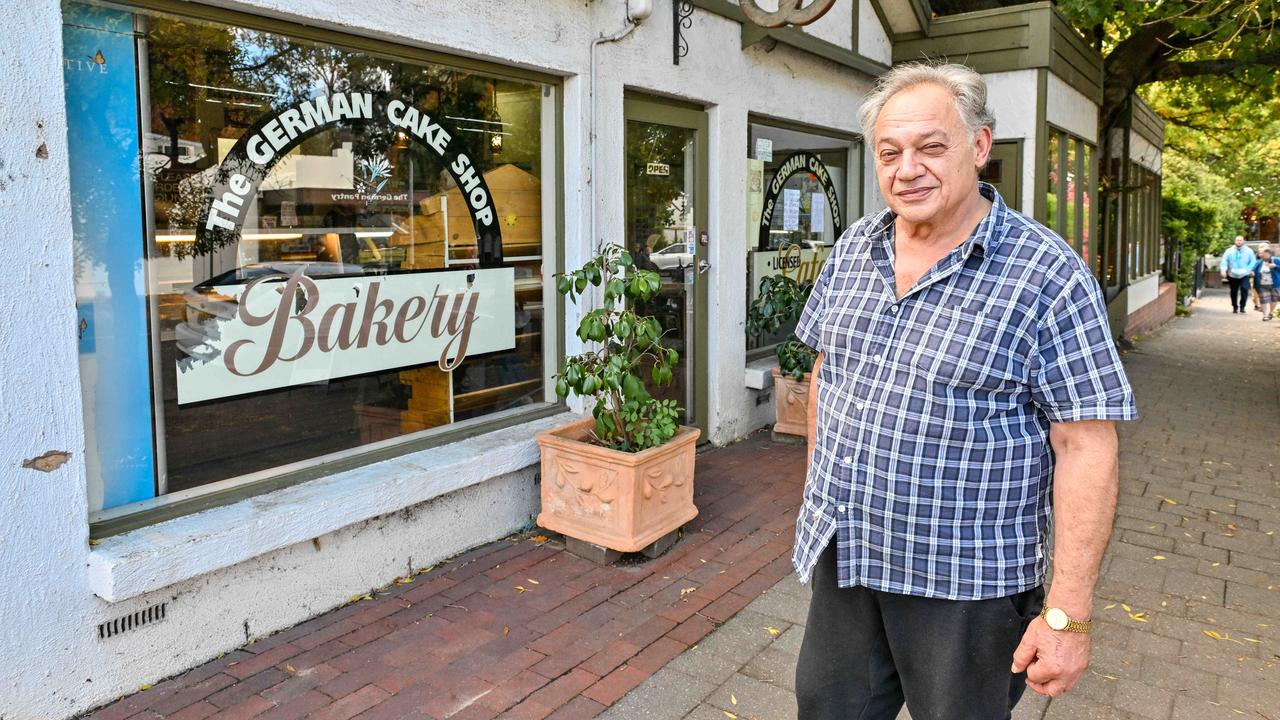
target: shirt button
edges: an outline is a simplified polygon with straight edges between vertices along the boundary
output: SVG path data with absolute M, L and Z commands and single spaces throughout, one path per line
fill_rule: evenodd
M 846 512 L 846 507 L 842 505 L 837 508 L 838 512 L 842 514 Z
M 864 409 L 865 405 L 864 403 L 857 403 L 855 408 L 859 411 L 861 411 Z
M 890 307 L 890 312 L 894 314 L 898 313 L 898 306 L 895 305 Z
M 812 519 L 816 520 L 820 518 L 822 514 L 818 511 L 814 511 L 812 514 Z
M 873 361 L 878 364 L 882 362 L 882 357 L 879 353 L 873 357 Z
M 844 463 L 850 465 L 853 463 L 853 457 L 851 456 L 846 456 L 842 459 Z

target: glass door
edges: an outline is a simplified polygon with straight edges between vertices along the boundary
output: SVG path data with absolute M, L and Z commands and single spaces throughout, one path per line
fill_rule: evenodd
M 684 106 L 627 96 L 625 103 L 625 245 L 640 266 L 658 273 L 663 283 L 659 294 L 636 307 L 639 313 L 655 316 L 665 331 L 664 344 L 678 351 L 680 358 L 671 383 L 659 386 L 650 384 L 649 390 L 654 397 L 674 400 L 684 408 L 683 422 L 707 430 L 706 315 L 709 265 L 707 224 L 706 113 Z

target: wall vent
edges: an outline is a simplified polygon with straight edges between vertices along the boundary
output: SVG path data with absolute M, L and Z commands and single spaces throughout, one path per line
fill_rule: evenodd
M 105 639 L 163 620 L 166 616 L 167 603 L 160 603 L 121 617 L 99 624 L 98 629 L 99 639 Z

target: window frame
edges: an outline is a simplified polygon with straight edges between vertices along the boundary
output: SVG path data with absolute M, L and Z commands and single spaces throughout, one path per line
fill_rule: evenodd
M 747 156 L 752 158 L 751 128 L 753 124 L 764 125 L 790 131 L 823 136 L 851 143 L 846 159 L 846 178 L 843 190 L 846 207 L 843 215 L 847 227 L 864 215 L 865 207 L 866 162 L 865 140 L 861 133 L 844 131 L 749 111 L 747 117 Z M 779 342 L 746 349 L 746 359 L 748 363 L 765 358 L 775 357 Z M 749 308 L 753 282 L 757 283 L 758 279 L 752 277 L 748 266 L 743 320 L 745 321 L 745 309 Z M 748 228 L 743 240 L 745 247 L 744 262 L 749 261 L 749 253 L 756 249 L 749 239 L 753 228 Z M 853 186 L 855 179 L 857 184 L 856 200 L 857 214 L 849 212 L 854 207 Z M 749 341 L 744 324 L 743 331 L 744 348 Z M 839 228 L 835 234 L 838 239 L 845 228 Z
M 544 211 L 554 203 L 554 222 L 543 222 L 544 284 L 544 331 L 550 335 L 545 347 L 544 401 L 368 444 L 209 483 L 201 486 L 89 513 L 89 536 L 96 540 L 210 509 L 421 450 L 444 446 L 486 433 L 563 412 L 567 403 L 556 398 L 549 378 L 563 363 L 566 351 L 564 339 L 565 301 L 548 281 L 553 274 L 564 272 L 565 201 L 564 180 L 564 84 L 561 76 L 429 50 L 360 33 L 360 27 L 341 32 L 245 12 L 171 0 L 111 0 L 100 4 L 133 10 L 158 12 L 191 20 L 280 34 L 294 39 L 332 46 L 398 62 L 439 65 L 459 71 L 481 73 L 492 78 L 534 83 L 551 88 L 553 122 L 542 130 L 542 141 L 550 141 L 552 148 L 541 148 L 555 187 L 541 199 Z M 152 393 L 157 392 L 153 371 Z M 82 404 L 82 422 L 88 421 Z
M 1045 148 L 1049 146 L 1049 137 L 1056 134 L 1059 140 L 1056 150 L 1057 159 L 1045 156 L 1045 177 L 1038 185 L 1038 192 L 1047 195 L 1050 171 L 1055 165 L 1062 170 L 1057 182 L 1055 218 L 1046 217 L 1041 221 L 1066 241 L 1077 254 L 1083 256 L 1083 242 L 1086 226 L 1096 251 L 1098 213 L 1097 209 L 1098 151 L 1098 144 L 1048 121 L 1044 125 L 1046 136 Z M 1067 172 L 1073 173 L 1077 177 L 1075 199 L 1071 206 L 1073 213 L 1072 238 L 1063 234 L 1067 226 Z M 1088 214 L 1084 212 L 1083 193 L 1080 179 L 1088 181 L 1092 192 Z M 1073 162 L 1071 167 L 1067 168 L 1067 158 L 1071 153 Z M 1085 167 L 1085 156 L 1089 157 L 1089 167 Z

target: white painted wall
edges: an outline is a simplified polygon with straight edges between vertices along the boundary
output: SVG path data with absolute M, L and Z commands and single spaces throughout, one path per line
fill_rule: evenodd
M 1072 87 L 1053 73 L 1047 73 L 1046 121 L 1084 139 L 1097 146 L 1098 116 L 1097 106 L 1085 95 Z
M 892 45 L 871 4 L 870 0 L 858 0 L 859 5 L 858 28 L 858 50 L 860 54 L 887 65 L 892 65 Z
M 57 720 L 87 709 L 321 612 L 408 571 L 523 526 L 537 502 L 531 466 L 411 507 L 321 535 L 319 551 L 307 541 L 113 604 L 94 595 L 86 569 L 97 558 L 87 542 L 86 466 L 75 325 L 65 112 L 62 84 L 59 2 L 30 0 L 24 13 L 13 14 L 0 42 L 0 56 L 21 58 L 0 86 L 0 226 L 16 264 L 0 291 L 0 348 L 23 348 L 23 357 L 0 364 L 0 527 L 0 583 L 6 595 L 0 606 L 0 716 L 8 720 Z M 623 232 L 622 101 L 624 88 L 683 98 L 709 107 L 711 271 L 702 277 L 711 284 L 710 440 L 721 444 L 767 423 L 771 413 L 744 384 L 746 118 L 749 111 L 855 133 L 855 112 L 872 79 L 789 47 L 742 49 L 739 24 L 698 10 L 688 33 L 691 51 L 678 67 L 671 65 L 671 24 L 661 12 L 622 43 L 601 47 L 596 102 L 599 121 L 596 207 L 601 238 L 618 239 Z M 565 255 L 569 267 L 580 264 L 590 248 L 588 81 L 590 39 L 623 26 L 622 0 L 539 0 L 528 2 L 404 3 L 393 0 L 251 0 L 218 5 L 564 75 Z M 96 625 L 164 599 L 170 603 L 167 620 L 105 642 L 96 639 Z M 22 462 L 50 450 L 70 450 L 72 459 L 49 474 L 21 467 Z M 262 502 L 255 521 L 270 523 L 270 502 Z M 144 529 L 119 542 L 146 542 Z M 570 308 L 565 324 L 575 328 L 579 312 Z M 577 339 L 566 332 L 567 352 L 576 352 Z M 36 158 L 42 142 L 48 159 Z
M 1038 71 L 1032 69 L 1015 71 L 983 74 L 988 86 L 988 104 L 996 119 L 995 140 L 1023 140 L 1022 154 L 1021 185 L 1022 206 L 1019 210 L 1029 216 L 1033 214 L 1035 191 L 1036 134 L 1038 130 L 1036 120 L 1036 106 Z
M 1130 159 L 1142 166 L 1157 173 L 1161 172 L 1162 162 L 1162 150 L 1136 132 L 1129 132 L 1130 141 L 1129 150 Z
M 1136 281 L 1129 285 L 1127 289 L 1127 312 L 1131 315 L 1138 310 L 1157 299 L 1159 292 L 1160 277 L 1158 273 L 1154 273 L 1146 277 Z

